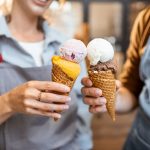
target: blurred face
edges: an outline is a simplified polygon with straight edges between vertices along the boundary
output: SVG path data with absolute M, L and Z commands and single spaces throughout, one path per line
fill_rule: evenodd
M 38 15 L 43 15 L 43 14 L 45 11 L 49 6 L 53 0 L 14 0 L 21 8 L 22 9 L 26 12 L 28 12 L 33 15 L 40 16 Z

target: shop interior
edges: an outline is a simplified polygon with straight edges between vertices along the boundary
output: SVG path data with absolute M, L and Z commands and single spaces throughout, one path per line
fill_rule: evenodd
M 131 30 L 135 19 L 140 11 L 144 9 L 146 6 L 150 4 L 150 0 L 54 0 L 48 11 L 45 16 L 48 20 L 50 25 L 60 31 L 66 34 L 71 38 L 76 38 L 82 40 L 86 45 L 92 38 L 104 38 L 108 40 L 113 46 L 115 50 L 115 59 L 118 65 L 118 70 L 116 78 L 118 78 L 125 60 L 126 56 L 126 51 L 128 47 Z M 94 115 L 92 121 L 92 125 L 94 146 L 94 150 L 120 150 L 122 147 L 126 137 L 130 129 L 131 124 L 136 113 L 136 111 L 126 115 L 120 115 L 122 116 L 117 115 L 116 122 L 112 122 L 107 113 L 103 114 Z M 1 10 L 5 10 L 2 7 Z M 88 67 L 88 61 L 87 64 Z

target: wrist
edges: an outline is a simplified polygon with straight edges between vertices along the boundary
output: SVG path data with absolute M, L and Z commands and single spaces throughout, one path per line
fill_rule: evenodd
M 129 90 L 124 87 L 120 88 L 117 92 L 116 97 L 116 106 L 115 104 L 116 108 L 116 113 L 120 114 L 124 113 L 128 113 L 132 111 L 137 105 L 137 101 L 135 97 Z
M 8 114 L 13 115 L 14 113 L 11 107 L 10 108 L 9 99 L 9 94 L 5 94 L 3 95 L 2 95 L 0 100 L 1 102 L 0 103 L 2 103 L 3 109 L 2 107 L 3 113 L 4 113 Z

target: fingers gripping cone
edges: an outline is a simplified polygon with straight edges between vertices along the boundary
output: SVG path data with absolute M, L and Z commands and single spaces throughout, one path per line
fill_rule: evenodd
M 107 70 L 109 71 L 89 71 L 89 77 L 93 83 L 93 86 L 97 88 L 100 88 L 102 91 L 103 92 L 102 95 L 106 98 L 107 102 L 106 106 L 109 114 L 113 121 L 115 121 L 115 89 L 116 91 L 115 77 L 114 72 L 113 74 L 111 70 Z
M 69 87 L 70 87 L 71 90 L 74 84 L 75 80 L 69 77 L 69 75 L 68 77 L 66 73 L 64 73 L 62 69 L 58 66 L 54 64 L 53 63 L 52 74 L 52 81 L 55 82 L 67 85 Z M 61 111 L 57 111 L 57 113 L 63 113 Z M 53 120 L 58 121 L 58 119 L 56 118 Z M 69 93 L 66 93 L 66 95 L 69 95 Z M 61 103 L 56 103 L 59 104 Z

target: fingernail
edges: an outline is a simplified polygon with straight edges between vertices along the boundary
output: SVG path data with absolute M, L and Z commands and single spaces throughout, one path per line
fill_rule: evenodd
M 70 88 L 68 87 L 66 87 L 64 88 L 66 92 L 69 92 L 70 90 Z
M 68 97 L 67 100 L 69 103 L 71 101 L 71 97 Z
M 69 106 L 67 105 L 65 106 L 64 107 L 65 110 L 69 109 Z
M 60 119 L 61 117 L 61 115 L 57 115 L 57 118 Z
M 96 90 L 95 92 L 97 96 L 100 96 L 100 90 Z
M 91 86 L 92 86 L 92 83 L 89 79 L 88 81 L 88 85 Z
M 106 104 L 107 102 L 105 98 L 103 96 L 102 98 L 101 96 L 100 101 L 102 104 Z

